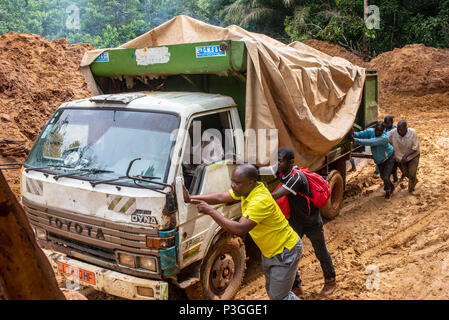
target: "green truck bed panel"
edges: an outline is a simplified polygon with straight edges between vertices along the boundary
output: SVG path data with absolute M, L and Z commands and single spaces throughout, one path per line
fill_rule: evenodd
M 221 41 L 194 43 L 155 47 L 139 49 L 117 49 L 107 50 L 90 65 L 91 70 L 94 76 L 99 77 L 134 76 L 150 75 L 154 76 L 165 75 L 188 74 L 213 74 L 228 75 L 237 72 L 246 72 L 247 54 L 244 42 L 228 41 Z

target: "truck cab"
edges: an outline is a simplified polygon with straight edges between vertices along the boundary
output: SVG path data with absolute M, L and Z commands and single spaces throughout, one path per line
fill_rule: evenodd
M 213 128 L 224 137 L 227 129 L 241 129 L 238 111 L 233 99 L 222 95 L 190 92 L 141 92 L 99 96 L 63 104 L 48 122 L 26 161 L 22 177 L 22 203 L 40 244 L 46 250 L 56 274 L 68 276 L 79 273 L 79 282 L 124 298 L 165 299 L 168 293 L 167 280 L 185 289 L 200 280 L 200 262 L 219 239 L 222 230 L 209 216 L 198 214 L 196 206 L 183 202 L 182 185 L 186 185 L 192 194 L 199 194 L 229 190 L 231 173 L 235 165 L 222 154 L 211 161 L 191 165 L 188 170 L 182 162 L 192 151 L 191 136 L 193 125 L 199 123 L 204 129 Z M 210 270 L 213 274 L 207 298 L 230 297 L 226 287 L 240 281 L 243 275 L 244 253 L 232 251 L 223 263 L 217 255 Z M 244 151 L 238 140 L 229 135 L 221 141 L 223 149 L 231 150 L 232 156 Z M 240 204 L 217 206 L 217 210 L 230 219 L 240 217 Z M 243 257 L 243 261 L 234 261 L 234 257 Z M 233 276 L 240 272 L 239 280 Z

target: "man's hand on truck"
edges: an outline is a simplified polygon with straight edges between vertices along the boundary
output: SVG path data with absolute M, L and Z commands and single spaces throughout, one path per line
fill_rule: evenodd
M 252 229 L 257 225 L 257 223 L 243 216 L 240 217 L 238 221 L 234 221 L 227 218 L 217 211 L 204 201 L 196 199 L 191 199 L 191 203 L 197 205 L 198 212 L 204 214 L 211 216 L 216 222 L 219 225 L 225 230 L 230 233 L 238 236 L 243 237 Z
M 210 215 L 211 215 L 212 211 L 214 211 L 214 209 L 204 201 L 195 199 L 191 199 L 191 203 L 196 205 L 199 213 Z
M 208 194 L 198 195 L 191 196 L 190 194 L 184 185 L 183 186 L 183 192 L 184 200 L 187 204 L 189 202 L 191 203 L 194 199 L 203 201 L 210 205 L 220 204 L 225 203 L 231 203 L 236 201 L 232 198 L 232 197 L 228 191 L 222 192 L 212 193 Z

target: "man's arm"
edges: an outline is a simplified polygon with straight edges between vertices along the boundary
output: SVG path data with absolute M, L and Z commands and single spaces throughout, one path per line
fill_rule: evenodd
M 219 225 L 225 230 L 230 233 L 242 237 L 248 233 L 252 229 L 257 225 L 257 223 L 245 217 L 244 216 L 240 217 L 239 221 L 234 221 L 227 218 L 211 207 L 205 202 L 203 201 L 193 199 L 191 202 L 194 204 L 197 204 L 198 212 L 211 216 L 215 221 Z
M 351 131 L 353 139 L 354 138 L 361 139 L 365 139 L 369 138 L 370 134 L 369 133 L 373 130 L 367 129 L 362 131 L 354 132 L 353 128 Z
M 298 172 L 296 172 L 296 173 L 289 177 L 289 178 L 286 182 L 281 184 L 283 185 L 271 193 L 275 201 L 283 196 L 287 196 L 290 194 L 297 195 L 298 192 L 306 194 L 308 192 L 307 189 L 307 180 L 303 180 L 306 178 Z
M 391 130 L 388 133 L 389 143 L 393 145 L 393 136 L 397 134 L 397 129 L 395 128 Z
M 407 162 L 408 157 L 414 153 L 417 152 L 417 148 L 416 150 L 412 149 L 408 151 L 402 158 L 400 162 L 403 163 Z
M 373 138 L 368 139 L 364 139 L 354 138 L 354 142 L 355 142 L 361 145 L 370 146 L 376 146 L 383 145 L 388 143 L 388 137 L 381 135 L 381 136 Z
M 184 201 L 187 202 L 192 202 L 192 200 L 197 200 L 206 202 L 208 204 L 213 204 L 211 205 L 218 204 L 234 202 L 237 200 L 233 199 L 229 192 L 212 193 L 203 195 L 199 195 L 191 196 L 183 184 L 183 189 Z
M 291 191 L 290 191 L 285 188 L 281 186 L 281 187 L 272 192 L 271 194 L 275 200 L 276 200 L 284 196 L 291 194 Z

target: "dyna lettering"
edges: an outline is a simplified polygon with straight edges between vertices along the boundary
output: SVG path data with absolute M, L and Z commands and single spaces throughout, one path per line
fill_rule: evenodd
M 105 238 L 103 232 L 101 228 L 95 228 L 89 225 L 82 224 L 78 223 L 74 223 L 71 221 L 66 220 L 52 217 L 52 216 L 47 215 L 48 221 L 50 226 L 54 225 L 58 228 L 62 230 L 65 229 L 70 232 L 75 232 L 79 234 L 82 234 L 84 230 L 86 230 L 89 237 L 93 237 L 92 230 L 95 234 L 95 239 L 105 240 Z
M 140 214 L 132 214 L 131 217 L 131 222 L 141 223 L 146 224 L 157 224 L 157 220 L 156 217 L 148 215 Z

